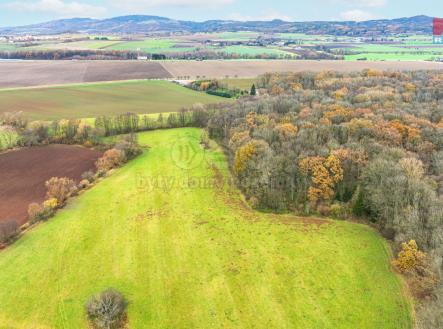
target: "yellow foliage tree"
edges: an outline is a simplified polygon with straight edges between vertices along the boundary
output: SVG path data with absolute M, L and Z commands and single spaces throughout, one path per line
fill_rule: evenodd
M 234 170 L 236 174 L 238 174 L 245 170 L 246 167 L 248 162 L 257 152 L 257 141 L 253 140 L 243 146 L 237 149 L 234 160 Z
M 343 180 L 343 171 L 340 160 L 334 155 L 331 155 L 326 158 L 322 157 L 310 157 L 300 160 L 299 165 L 300 170 L 303 175 L 311 178 L 311 185 L 308 190 L 308 198 L 310 201 L 315 203 L 321 200 L 331 200 L 335 193 L 334 189 L 336 184 Z
M 274 95 L 279 95 L 283 93 L 284 91 L 284 89 L 277 85 L 273 85 L 273 87 L 271 89 L 271 94 Z
M 342 100 L 349 92 L 349 91 L 346 87 L 342 87 L 344 88 L 339 89 L 336 91 L 335 91 L 334 95 L 337 100 Z
M 278 125 L 274 128 L 277 130 L 279 134 L 285 138 L 288 138 L 296 136 L 298 131 L 298 128 L 291 123 L 283 123 Z
M 402 250 L 398 253 L 398 257 L 393 261 L 393 265 L 400 271 L 406 273 L 404 272 L 409 272 L 414 270 L 421 266 L 425 263 L 426 259 L 426 254 L 418 249 L 417 244 L 415 240 L 411 240 L 407 243 L 402 243 Z

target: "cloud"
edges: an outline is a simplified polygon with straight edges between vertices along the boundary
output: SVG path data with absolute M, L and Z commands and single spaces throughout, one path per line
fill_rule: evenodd
M 127 0 L 123 1 L 117 0 L 111 0 L 112 5 L 118 8 L 129 10 L 133 10 L 142 11 L 150 8 L 170 6 L 168 7 L 198 7 L 215 8 L 220 6 L 232 4 L 236 0 Z
M 386 6 L 388 2 L 388 0 L 331 0 L 335 3 L 343 4 L 348 5 L 355 7 L 360 7 L 377 8 Z
M 228 16 L 228 19 L 238 21 L 271 21 L 277 19 L 279 19 L 285 21 L 290 21 L 294 20 L 291 17 L 287 16 L 275 11 L 266 11 L 268 12 L 264 12 L 260 15 L 256 16 L 245 15 L 238 13 L 233 13 Z
M 37 12 L 54 14 L 61 18 L 78 17 L 100 17 L 105 15 L 107 11 L 106 8 L 92 5 L 75 1 L 71 2 L 65 2 L 61 0 L 41 0 L 33 2 L 25 1 L 18 1 L 5 4 L 2 7 L 12 10 L 17 11 Z
M 364 21 L 374 19 L 374 16 L 370 13 L 359 9 L 355 9 L 353 10 L 345 11 L 340 14 L 341 18 L 348 21 Z

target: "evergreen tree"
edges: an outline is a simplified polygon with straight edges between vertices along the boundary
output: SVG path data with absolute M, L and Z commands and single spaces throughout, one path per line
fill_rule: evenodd
M 254 83 L 251 88 L 250 95 L 255 96 L 256 94 L 256 88 Z

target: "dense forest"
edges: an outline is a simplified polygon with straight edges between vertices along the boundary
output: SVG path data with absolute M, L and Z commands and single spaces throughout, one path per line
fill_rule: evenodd
M 259 85 L 259 97 L 244 98 L 233 104 L 225 104 L 211 114 L 207 127 L 210 136 L 223 144 L 229 155 L 232 171 L 252 207 L 277 211 L 294 211 L 304 215 L 319 214 L 342 219 L 358 219 L 371 223 L 397 248 L 401 242 L 415 240 L 419 248 L 427 252 L 431 264 L 428 269 L 421 268 L 408 278 L 412 291 L 419 299 L 426 300 L 418 315 L 423 328 L 441 328 L 443 324 L 441 287 L 435 282 L 442 269 L 443 243 L 443 72 L 382 72 L 368 70 L 360 73 L 346 74 L 332 72 L 291 74 L 268 74 L 261 77 Z

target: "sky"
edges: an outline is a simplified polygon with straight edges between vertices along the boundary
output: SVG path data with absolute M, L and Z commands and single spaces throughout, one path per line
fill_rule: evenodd
M 289 21 L 337 20 L 354 20 L 358 21 L 381 18 L 394 18 L 419 15 L 425 15 L 443 17 L 443 0 L 437 0 L 296 0 L 155 0 L 26 0 L 22 1 L 14 0 L 0 0 L 0 27 L 25 25 L 63 18 L 83 17 L 98 18 L 104 18 L 132 14 L 158 15 L 175 19 L 201 21 L 212 19 L 255 20 L 264 20 L 281 19 Z

